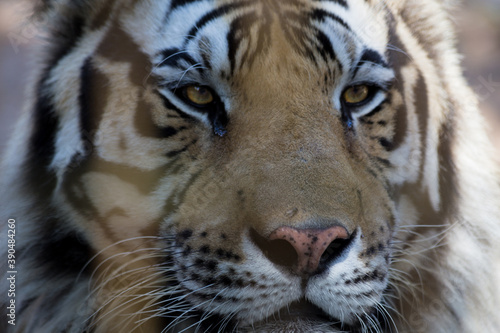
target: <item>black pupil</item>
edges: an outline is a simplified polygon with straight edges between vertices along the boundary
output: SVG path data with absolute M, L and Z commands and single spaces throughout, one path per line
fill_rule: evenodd
M 366 86 L 355 86 L 351 89 L 353 89 L 353 95 L 355 95 L 357 97 L 362 97 L 367 89 Z
M 198 86 L 193 87 L 196 89 L 194 90 L 197 90 L 200 95 L 205 95 L 209 92 L 208 91 L 206 88 Z

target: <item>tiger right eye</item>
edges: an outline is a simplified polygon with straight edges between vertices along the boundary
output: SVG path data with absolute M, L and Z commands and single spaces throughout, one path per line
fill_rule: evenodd
M 209 88 L 202 86 L 192 85 L 184 88 L 184 95 L 188 101 L 196 106 L 200 107 L 204 107 L 210 104 L 214 101 L 214 97 L 212 93 Z
M 343 95 L 343 99 L 346 104 L 354 105 L 359 104 L 365 102 L 368 98 L 370 94 L 370 90 L 368 86 L 366 85 L 357 85 L 349 88 L 345 91 Z

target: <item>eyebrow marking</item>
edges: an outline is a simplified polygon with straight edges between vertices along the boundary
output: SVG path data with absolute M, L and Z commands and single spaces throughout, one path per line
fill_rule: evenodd
M 380 53 L 372 49 L 365 49 L 360 59 L 354 68 L 354 70 L 351 77 L 355 77 L 357 73 L 362 66 L 363 64 L 368 63 L 374 64 L 385 68 L 390 68 L 387 62 L 385 61 Z

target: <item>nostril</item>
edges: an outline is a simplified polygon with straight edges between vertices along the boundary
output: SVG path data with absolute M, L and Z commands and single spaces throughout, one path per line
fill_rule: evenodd
M 297 253 L 295 249 L 288 241 L 281 239 L 272 240 L 268 240 L 260 235 L 254 229 L 250 229 L 250 235 L 251 239 L 259 248 L 266 257 L 272 262 L 277 265 L 288 267 L 292 267 L 297 263 L 298 257 Z
M 332 262 L 336 260 L 343 255 L 347 251 L 345 251 L 350 244 L 355 235 L 353 234 L 348 238 L 344 239 L 338 238 L 332 241 L 328 246 L 323 254 L 321 255 L 318 270 L 322 270 L 329 266 Z
M 267 245 L 268 251 L 266 255 L 270 261 L 278 265 L 289 267 L 291 267 L 296 264 L 297 260 L 297 255 L 296 251 L 291 244 L 284 240 L 273 240 L 269 241 Z

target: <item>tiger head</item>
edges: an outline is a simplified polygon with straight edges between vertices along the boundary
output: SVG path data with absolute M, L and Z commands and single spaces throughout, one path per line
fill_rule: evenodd
M 117 1 L 53 2 L 46 11 L 63 34 L 54 44 L 35 88 L 34 123 L 26 155 L 28 183 L 38 193 L 36 206 L 47 205 L 55 241 L 43 246 L 67 251 L 74 263 L 53 270 L 71 281 L 87 281 L 91 288 L 82 308 L 88 328 L 106 332 L 148 328 L 152 331 L 193 331 L 324 332 L 384 330 L 404 321 L 397 316 L 414 311 L 415 303 L 404 298 L 403 284 L 419 284 L 420 257 L 406 258 L 401 243 L 411 241 L 420 225 L 429 225 L 430 236 L 442 233 L 454 200 L 456 174 L 452 160 L 452 110 L 442 105 L 457 103 L 448 92 L 447 71 L 455 71 L 455 53 L 437 54 L 450 37 L 440 29 L 417 30 L 419 18 L 430 16 L 448 30 L 444 12 L 438 2 L 337 0 L 333 1 L 291 0 Z M 432 248 L 436 238 L 419 239 L 418 249 Z M 441 286 L 433 274 L 426 277 L 438 291 Z M 442 62 L 452 59 L 447 68 Z

